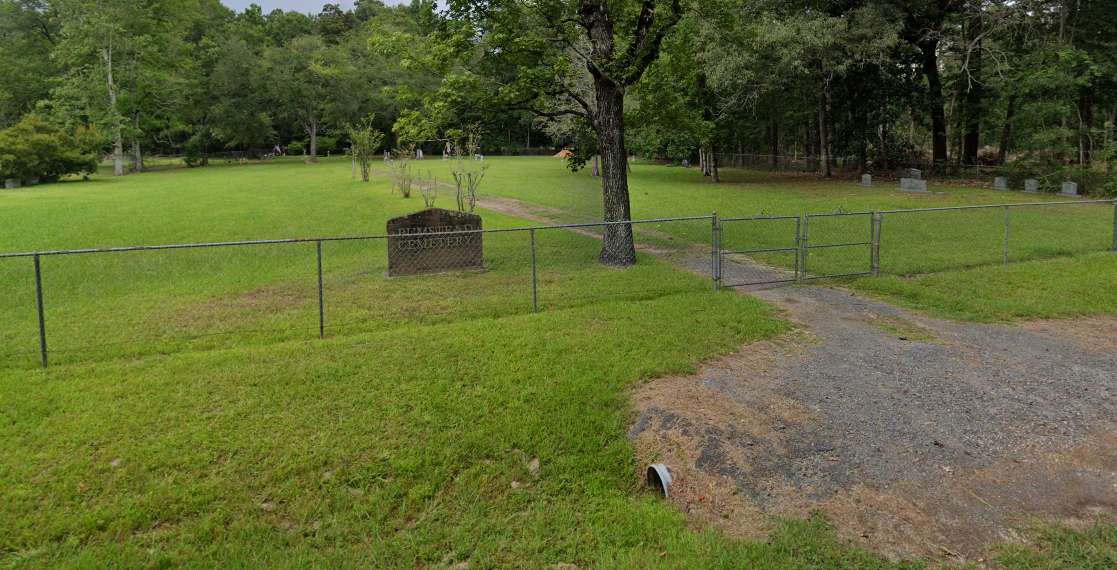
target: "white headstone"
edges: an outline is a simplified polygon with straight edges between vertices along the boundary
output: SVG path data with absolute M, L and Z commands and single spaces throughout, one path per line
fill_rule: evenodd
M 1024 183 L 1024 193 L 1032 193 L 1034 194 L 1039 192 L 1039 181 L 1035 179 L 1026 179 Z
M 994 190 L 1003 191 L 1009 190 L 1008 189 L 1007 177 L 995 177 L 993 185 Z
M 861 177 L 861 186 L 868 187 L 872 186 L 872 178 L 871 174 L 863 174 Z
M 1062 182 L 1061 194 L 1065 196 L 1078 196 L 1078 190 L 1077 183 L 1069 181 Z
M 901 191 L 916 193 L 928 193 L 926 180 L 911 178 L 901 178 L 900 183 Z

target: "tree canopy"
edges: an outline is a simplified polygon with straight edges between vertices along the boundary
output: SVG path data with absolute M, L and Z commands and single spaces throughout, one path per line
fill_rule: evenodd
M 603 218 L 612 222 L 629 219 L 626 163 L 632 154 L 669 161 L 697 160 L 715 182 L 724 162 L 781 167 L 792 160 L 829 177 L 838 167 L 873 172 L 911 165 L 948 171 L 985 165 L 1016 175 L 1073 177 L 1091 194 L 1117 193 L 1112 166 L 1117 157 L 1117 12 L 1107 0 L 448 0 L 446 4 L 417 0 L 401 7 L 360 0 L 349 10 L 327 2 L 316 15 L 251 7 L 236 13 L 214 0 L 0 0 L 0 128 L 13 125 L 29 114 L 71 134 L 79 128 L 102 137 L 99 150 L 113 157 L 116 174 L 142 170 L 145 154 L 185 154 L 198 166 L 214 153 L 261 154 L 288 147 L 305 149 L 309 163 L 321 152 L 348 147 L 346 127 L 372 115 L 388 149 L 414 145 L 436 154 L 471 125 L 480 125 L 482 152 L 515 153 L 531 147 L 570 148 L 572 169 L 597 156 L 601 165 Z M 601 261 L 624 266 L 635 259 L 629 227 L 617 223 L 607 233 Z

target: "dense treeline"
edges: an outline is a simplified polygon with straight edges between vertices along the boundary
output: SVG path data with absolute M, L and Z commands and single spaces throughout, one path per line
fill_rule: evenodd
M 486 150 L 507 152 L 534 146 L 565 146 L 575 150 L 574 165 L 600 155 L 606 193 L 623 185 L 623 157 L 633 153 L 675 160 L 697 160 L 716 178 L 718 162 L 754 154 L 776 167 L 793 156 L 828 176 L 836 165 L 876 171 L 914 164 L 945 170 L 970 165 L 1000 166 L 1010 173 L 1081 179 L 1091 193 L 1117 191 L 1107 176 L 1117 154 L 1117 12 L 1109 0 L 655 0 L 522 2 L 518 0 L 451 0 L 445 7 L 426 0 L 391 8 L 376 0 L 358 0 L 351 11 L 326 3 L 316 16 L 252 7 L 237 14 L 213 0 L 0 0 L 0 127 L 12 126 L 29 114 L 87 140 L 98 135 L 118 174 L 141 169 L 147 153 L 185 153 L 193 165 L 221 152 L 266 153 L 278 147 L 315 156 L 345 148 L 345 126 L 375 113 L 375 125 L 388 133 L 387 145 L 428 144 L 432 150 L 469 124 L 482 124 Z
M 1111 2 L 1094 0 L 907 0 L 806 2 L 720 0 L 699 4 L 675 30 L 671 42 L 636 93 L 648 105 L 634 144 L 681 158 L 697 146 L 724 153 L 760 153 L 777 162 L 783 154 L 817 157 L 819 171 L 829 174 L 835 156 L 864 169 L 885 169 L 898 164 L 918 164 L 945 169 L 949 165 L 997 165 L 1012 161 L 1015 169 L 1031 174 L 1088 177 L 1111 168 L 1117 95 L 1117 14 Z M 676 125 L 694 125 L 683 132 Z

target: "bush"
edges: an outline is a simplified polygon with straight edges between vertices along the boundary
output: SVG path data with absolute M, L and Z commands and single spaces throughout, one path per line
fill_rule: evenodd
M 337 149 L 338 141 L 337 137 L 336 137 L 322 135 L 317 137 L 317 151 L 320 153 L 331 152 Z
M 95 150 L 89 148 L 89 144 L 80 143 L 77 138 L 56 127 L 46 123 L 34 115 L 27 115 L 16 125 L 0 131 L 0 179 L 14 178 L 22 180 L 37 179 L 52 181 L 69 174 L 92 174 L 97 166 L 97 155 Z
M 306 153 L 306 144 L 302 141 L 295 140 L 290 142 L 287 147 L 287 155 L 301 155 Z
M 200 131 L 193 134 L 187 141 L 185 145 L 185 153 L 184 162 L 189 167 L 207 166 L 209 161 L 208 152 L 208 147 L 211 141 L 208 132 L 204 131 Z

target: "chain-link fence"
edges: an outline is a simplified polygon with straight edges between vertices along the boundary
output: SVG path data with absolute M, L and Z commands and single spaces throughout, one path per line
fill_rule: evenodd
M 822 278 L 883 274 L 908 275 L 1117 249 L 1117 202 L 1106 200 L 732 218 L 709 216 L 479 230 L 454 229 L 380 235 L 183 244 L 0 254 L 0 366 L 28 366 L 293 341 L 350 333 L 387 333 L 400 327 L 439 325 L 613 301 L 637 301 L 692 291 L 767 283 L 802 282 Z M 631 225 L 641 262 L 623 271 L 598 263 L 602 234 L 608 225 Z M 664 270 L 664 261 L 691 271 Z
M 631 221 L 640 263 L 624 272 L 598 263 L 602 235 L 605 223 L 459 231 L 443 227 L 426 231 L 380 235 L 202 243 L 0 254 L 0 366 L 27 366 L 146 356 L 176 352 L 305 340 L 339 334 L 388 332 L 402 327 L 436 325 L 582 306 L 603 301 L 637 301 L 712 288 L 707 262 L 705 278 L 664 268 L 654 255 L 699 247 L 674 235 L 710 235 L 711 216 Z
M 1110 200 L 1047 202 L 859 212 L 812 213 L 799 216 L 766 216 L 720 219 L 721 259 L 748 258 L 742 267 L 733 267 L 731 276 L 721 262 L 723 286 L 756 285 L 827 278 L 882 274 L 911 275 L 993 264 L 1035 260 L 1117 249 L 1117 202 Z

